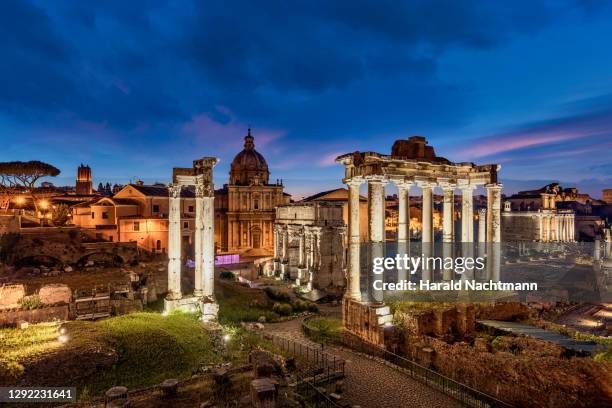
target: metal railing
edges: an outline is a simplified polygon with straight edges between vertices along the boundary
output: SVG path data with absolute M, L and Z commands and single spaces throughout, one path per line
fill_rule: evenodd
M 296 340 L 268 333 L 257 333 L 264 339 L 270 342 L 282 350 L 292 355 L 300 364 L 296 364 L 296 391 L 299 395 L 310 403 L 312 407 L 339 408 L 343 408 L 343 406 L 338 404 L 328 396 L 329 386 L 336 379 L 344 378 L 345 374 L 345 361 L 322 350 L 322 348 L 305 344 Z M 322 386 L 326 386 L 327 390 L 322 390 Z
M 345 361 L 337 357 L 326 352 L 321 348 L 314 346 L 307 345 L 296 340 L 273 334 L 267 333 L 260 333 L 260 336 L 282 350 L 291 354 L 297 359 L 301 360 L 306 367 L 302 370 L 305 372 L 321 374 L 327 372 L 329 376 L 344 377 L 345 373 Z
M 340 340 L 343 345 L 358 352 L 383 359 L 402 369 L 401 371 L 413 378 L 458 400 L 467 406 L 478 408 L 511 408 L 512 405 L 499 400 L 494 397 L 479 391 L 456 381 L 437 372 L 420 365 L 415 362 L 391 352 L 376 345 L 366 342 L 352 334 L 348 333 L 344 333 Z
M 298 370 L 296 374 L 296 391 L 301 397 L 310 402 L 309 406 L 331 408 L 344 408 L 344 406 L 340 405 L 330 398 L 325 392 L 321 391 L 317 384 L 320 380 L 315 373 L 314 377 L 308 377 L 303 375 L 303 373 Z M 329 381 L 328 377 L 327 381 Z

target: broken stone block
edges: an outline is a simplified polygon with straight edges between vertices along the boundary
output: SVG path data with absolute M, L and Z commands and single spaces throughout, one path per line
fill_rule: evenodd
M 16 323 L 16 328 L 23 330 L 28 328 L 29 327 L 29 323 L 26 321 L 22 320 L 18 320 Z
M 160 387 L 163 395 L 165 397 L 173 397 L 177 395 L 178 393 L 178 380 L 176 379 L 167 379 L 162 383 Z
M 0 307 L 14 307 L 18 306 L 19 302 L 25 295 L 25 290 L 24 286 L 20 284 L 14 285 L 4 285 L 0 286 Z
M 127 387 L 121 386 L 115 386 L 108 389 L 105 393 L 105 406 L 112 407 L 110 406 L 118 407 L 122 407 L 129 406 L 128 395 L 128 391 Z
M 260 378 L 251 381 L 251 402 L 254 408 L 272 408 L 276 407 L 278 392 L 278 382 L 269 378 Z
M 271 354 L 264 350 L 259 349 L 255 349 L 250 352 L 249 358 L 249 362 L 253 365 L 254 375 L 256 378 L 269 377 L 274 373 L 275 369 L 275 362 Z
M 66 303 L 70 303 L 72 294 L 70 289 L 67 285 L 63 284 L 50 284 L 42 287 L 39 291 L 39 297 L 42 303 L 50 305 L 53 304 Z

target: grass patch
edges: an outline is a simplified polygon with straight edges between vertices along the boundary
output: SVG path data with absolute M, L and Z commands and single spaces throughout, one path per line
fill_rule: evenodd
M 214 348 L 208 333 L 192 315 L 176 314 L 165 316 L 155 313 L 140 312 L 92 322 L 84 321 L 76 321 L 68 322 L 63 325 L 67 331 L 68 340 L 65 344 L 58 341 L 58 323 L 48 323 L 33 325 L 24 330 L 8 329 L 0 329 L 0 369 L 16 378 L 23 374 L 15 364 L 23 366 L 36 363 L 36 359 L 57 352 L 70 355 L 75 362 L 85 351 L 98 350 L 113 350 L 117 356 L 117 363 L 109 369 L 98 373 L 92 378 L 84 378 L 80 384 L 73 384 L 81 388 L 86 387 L 90 395 L 96 395 L 113 385 L 122 385 L 132 388 L 148 386 L 157 384 L 168 378 L 185 378 L 190 376 L 202 365 L 222 362 L 222 357 Z M 59 378 L 63 375 L 61 371 L 56 374 L 48 373 Z M 73 379 L 66 377 L 66 383 L 74 383 Z
M 72 341 L 78 346 L 81 342 L 91 343 L 97 341 L 105 344 L 117 351 L 119 359 L 115 367 L 103 375 L 92 384 L 93 390 L 98 391 L 115 384 L 121 384 L 129 387 L 144 386 L 156 384 L 168 378 L 184 378 L 190 376 L 200 365 L 215 362 L 220 358 L 213 349 L 210 338 L 194 316 L 179 313 L 166 316 L 154 313 L 140 312 L 93 322 L 71 322 L 66 325 Z
M 272 306 L 268 298 L 260 291 L 256 289 L 241 288 L 235 284 L 228 283 L 223 285 L 218 285 L 215 289 L 215 294 L 220 307 L 218 317 L 220 324 L 233 325 L 243 322 L 255 322 L 262 316 L 266 317 L 266 322 L 274 322 L 279 321 L 281 315 L 271 310 Z
M 335 342 L 339 339 L 343 332 L 342 322 L 340 319 L 317 317 L 318 318 L 309 319 L 304 321 L 305 332 L 313 341 L 324 344 Z
M 0 329 L 0 373 L 5 373 L 12 377 L 18 377 L 23 373 L 24 365 L 29 361 L 34 359 L 38 356 L 60 348 L 62 345 L 57 339 L 59 335 L 58 330 L 59 324 L 53 322 L 30 325 L 27 329 L 7 328 Z

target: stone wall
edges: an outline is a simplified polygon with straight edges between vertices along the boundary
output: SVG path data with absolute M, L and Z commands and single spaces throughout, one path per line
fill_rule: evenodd
M 479 303 L 475 304 L 476 316 L 478 319 L 485 320 L 492 320 L 511 321 L 529 318 L 529 308 L 525 303 L 517 302 L 492 302 L 490 303 Z
M 358 302 L 345 298 L 343 301 L 343 325 L 348 331 L 364 340 L 376 345 L 383 347 L 385 346 L 385 336 L 384 327 L 380 326 L 378 322 L 379 315 L 377 313 L 376 308 L 364 303 Z
M 61 306 L 54 306 L 37 309 L 29 310 L 13 309 L 15 310 L 6 310 L 0 313 L 0 327 L 13 326 L 19 321 L 25 321 L 29 323 L 35 323 L 46 322 L 56 320 L 62 320 L 60 321 L 68 320 L 69 316 L 69 305 L 63 305 Z
M 475 311 L 473 305 L 455 305 L 457 306 L 439 307 L 430 309 L 411 312 L 396 312 L 396 319 L 402 322 L 404 329 L 404 337 L 431 335 L 449 340 L 468 338 L 473 337 L 475 326 Z
M 509 344 L 501 343 L 504 349 L 513 349 L 514 353 L 493 350 L 489 347 L 477 347 L 465 342 L 449 344 L 439 339 L 427 336 L 412 336 L 404 342 L 403 354 L 412 359 L 458 381 L 518 407 L 585 407 L 606 406 L 612 398 L 612 364 L 596 362 L 589 358 L 562 358 L 559 350 L 553 346 L 533 344 L 543 342 L 533 339 L 508 339 Z
M 20 228 L 20 217 L 15 215 L 0 215 L 0 235 L 7 233 L 15 233 L 19 232 Z

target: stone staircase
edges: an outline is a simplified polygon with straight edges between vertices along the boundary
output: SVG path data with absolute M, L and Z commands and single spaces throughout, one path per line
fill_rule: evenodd
M 391 314 L 389 306 L 382 305 L 379 307 L 374 306 L 375 312 L 377 316 L 378 325 L 381 326 L 386 327 L 392 325 L 393 319 L 393 314 Z

